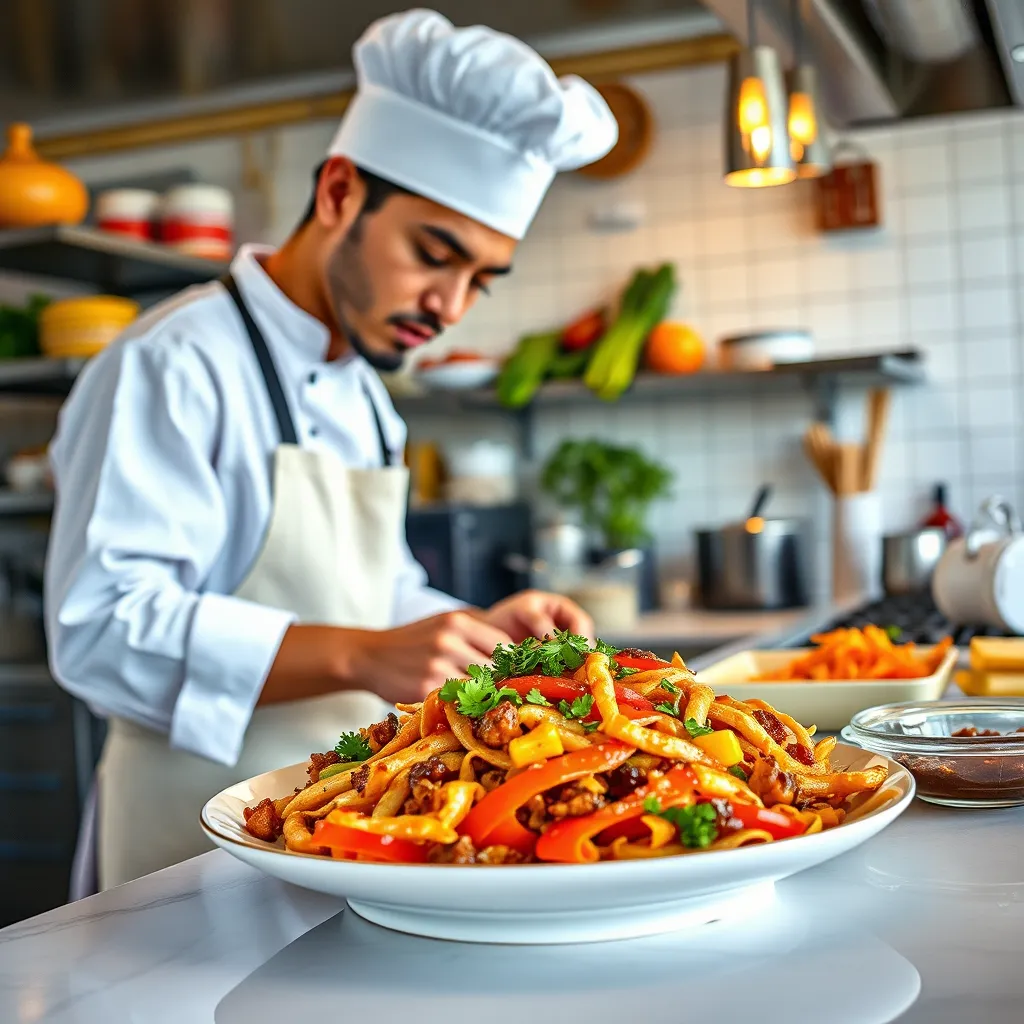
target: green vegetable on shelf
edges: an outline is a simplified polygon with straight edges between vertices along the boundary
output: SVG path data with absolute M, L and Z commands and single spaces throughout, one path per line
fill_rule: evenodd
M 18 358 L 38 356 L 40 352 L 38 336 L 39 332 L 38 322 L 40 313 L 51 301 L 46 295 L 32 295 L 24 307 L 18 307 L 0 304 L 0 358 Z
M 526 335 L 520 341 L 515 351 L 504 366 L 497 382 L 497 392 L 500 403 L 510 408 L 521 408 L 531 401 L 548 373 L 551 365 L 558 353 L 559 335 L 556 331 L 547 333 Z
M 643 269 L 636 272 L 624 294 L 618 314 L 607 331 L 595 344 L 593 354 L 584 376 L 585 384 L 603 400 L 614 401 L 633 383 L 647 337 L 656 325 L 667 316 L 671 300 L 676 288 L 673 264 L 665 263 L 654 272 Z

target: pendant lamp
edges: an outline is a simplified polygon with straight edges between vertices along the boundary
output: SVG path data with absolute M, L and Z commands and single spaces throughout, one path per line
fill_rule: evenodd
M 771 47 L 757 45 L 755 0 L 747 0 L 749 48 L 738 53 L 730 60 L 725 138 L 726 184 L 737 187 L 759 187 L 789 183 L 797 176 L 788 133 L 788 104 L 784 80 L 778 55 Z
M 815 178 L 828 173 L 832 167 L 830 147 L 826 138 L 821 114 L 822 108 L 818 91 L 816 68 L 804 61 L 803 46 L 803 26 L 800 14 L 800 0 L 791 0 L 792 28 L 794 43 L 794 67 L 786 76 L 788 92 L 788 130 L 791 152 L 799 178 Z

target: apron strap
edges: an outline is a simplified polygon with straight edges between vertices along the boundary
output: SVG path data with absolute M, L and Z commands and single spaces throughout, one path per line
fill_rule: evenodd
M 394 461 L 392 452 L 389 446 L 377 405 L 372 396 L 370 389 L 364 381 L 362 385 L 362 389 L 371 409 L 380 448 L 382 466 L 391 467 Z
M 247 333 L 258 361 L 277 423 L 282 443 L 298 445 L 298 436 L 277 371 L 264 337 L 241 295 L 236 281 L 232 275 L 228 274 L 220 280 L 236 307 Z

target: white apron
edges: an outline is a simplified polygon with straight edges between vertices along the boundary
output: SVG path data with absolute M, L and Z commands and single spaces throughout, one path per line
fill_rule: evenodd
M 223 281 L 242 317 L 264 376 L 282 440 L 274 455 L 273 508 L 263 547 L 236 594 L 241 598 L 295 612 L 300 622 L 380 629 L 389 626 L 408 484 L 406 468 L 393 465 L 375 404 L 367 391 L 382 448 L 382 469 L 349 470 L 334 453 L 302 450 L 269 350 L 232 280 Z M 99 885 L 105 889 L 207 851 L 211 846 L 198 826 L 203 803 L 220 790 L 252 776 L 306 759 L 310 753 L 331 750 L 340 735 L 384 718 L 392 706 L 370 692 L 354 691 L 258 707 L 251 718 L 237 765 L 229 768 L 188 752 L 170 749 L 167 736 L 122 719 L 112 718 L 99 767 Z

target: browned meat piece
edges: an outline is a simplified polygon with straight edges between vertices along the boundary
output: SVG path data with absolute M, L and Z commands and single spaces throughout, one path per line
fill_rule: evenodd
M 771 713 L 762 709 L 758 709 L 754 711 L 754 717 L 776 743 L 784 746 L 788 738 L 785 728 L 779 720 Z
M 278 814 L 273 801 L 269 798 L 265 798 L 252 808 L 246 806 L 243 810 L 246 831 L 255 838 L 268 842 L 274 842 L 281 834 L 283 827 L 283 821 Z
M 484 788 L 485 792 L 489 792 L 501 785 L 505 780 L 506 772 L 499 769 L 489 769 L 481 774 L 478 779 L 480 785 Z
M 659 660 L 653 652 L 636 648 L 627 648 L 618 652 L 625 657 Z
M 779 803 L 793 804 L 796 793 L 796 783 L 793 777 L 780 769 L 772 759 L 758 758 L 753 767 L 748 783 L 752 791 L 760 797 L 766 806 L 772 806 Z
M 396 713 L 390 713 L 385 720 L 374 724 L 365 730 L 361 730 L 370 745 L 372 752 L 376 753 L 394 739 L 399 729 L 399 722 Z
M 373 765 L 365 765 L 352 771 L 352 781 L 353 787 L 357 792 L 362 793 L 366 786 L 369 779 L 370 770 Z
M 648 780 L 646 771 L 636 766 L 627 763 L 620 766 L 607 774 L 609 788 L 608 795 L 613 800 L 623 799 Z
M 517 816 L 521 824 L 534 831 L 540 831 L 548 819 L 547 806 L 542 795 L 538 794 L 529 799 L 517 812 Z
M 502 749 L 513 739 L 521 735 L 518 708 L 508 700 L 502 700 L 497 706 L 480 717 L 474 725 L 474 733 L 481 742 L 493 749 Z
M 418 782 L 423 781 L 438 783 L 445 781 L 448 776 L 452 775 L 438 755 L 433 755 L 426 760 L 411 766 L 409 778 L 410 784 L 414 785 Z
M 441 805 L 440 784 L 421 777 L 412 784 L 410 797 L 404 802 L 404 814 L 428 814 L 438 811 Z
M 477 853 L 475 862 L 478 864 L 495 865 L 523 863 L 527 858 L 523 855 L 507 846 L 495 845 L 486 847 Z
M 787 752 L 796 760 L 805 765 L 810 766 L 814 764 L 814 756 L 813 751 L 804 744 L 796 743 L 791 743 L 786 748 Z
M 327 767 L 340 762 L 340 758 L 336 752 L 332 750 L 325 753 L 311 753 L 307 769 L 310 785 L 319 781 L 320 772 Z
M 561 792 L 555 802 L 551 803 L 548 808 L 549 816 L 556 819 L 581 816 L 592 813 L 604 806 L 606 801 L 603 796 L 592 792 L 577 785 L 568 785 L 563 787 Z
M 446 847 L 437 845 L 432 848 L 428 855 L 428 859 L 431 863 L 446 864 L 475 864 L 477 855 L 472 842 L 468 836 L 464 836 L 451 846 Z
M 732 804 L 728 800 L 720 798 L 714 798 L 710 801 L 716 812 L 716 827 L 720 836 L 727 833 L 741 830 L 745 827 L 742 821 L 734 815 Z

